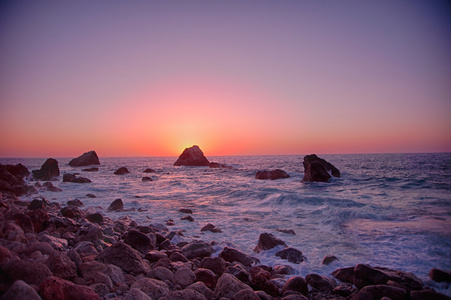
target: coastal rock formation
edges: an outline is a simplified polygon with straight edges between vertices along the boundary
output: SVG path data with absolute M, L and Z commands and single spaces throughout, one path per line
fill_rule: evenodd
M 67 173 L 63 175 L 63 182 L 81 183 L 91 183 L 91 180 L 87 178 L 83 177 L 78 177 L 74 174 Z
M 128 169 L 125 167 L 121 167 L 115 171 L 114 174 L 117 175 L 123 175 L 129 173 Z
M 60 175 L 60 171 L 58 165 L 58 161 L 52 158 L 50 158 L 45 161 L 45 163 L 41 166 L 40 170 L 34 170 L 32 171 L 34 179 L 39 180 L 43 180 L 48 181 L 46 180 L 51 180 L 55 177 L 57 177 Z
M 208 160 L 204 155 L 200 148 L 196 145 L 193 146 L 185 149 L 174 164 L 174 166 L 209 166 L 210 164 Z
M 257 179 L 266 180 L 268 179 L 273 180 L 284 178 L 288 178 L 290 177 L 285 171 L 278 169 L 274 170 L 268 171 L 267 170 L 261 171 L 257 171 L 255 178 Z
M 273 235 L 269 233 L 264 233 L 260 234 L 257 246 L 254 248 L 254 252 L 260 253 L 262 251 L 271 249 L 277 246 L 278 245 L 287 246 L 286 243 Z
M 94 165 L 100 165 L 100 162 L 98 157 L 95 151 L 89 151 L 76 158 L 72 159 L 69 163 L 69 166 L 76 167 Z
M 108 211 L 121 211 L 125 208 L 124 207 L 123 203 L 121 199 L 115 199 L 109 206 L 107 210 Z
M 26 167 L 21 164 L 13 165 L 0 165 L 0 192 L 11 192 L 17 196 L 35 192 L 37 191 L 34 187 L 28 186 L 25 183 L 24 177 L 28 176 L 30 173 Z
M 335 177 L 340 177 L 340 171 L 334 166 L 330 163 L 325 160 L 320 158 L 314 154 L 310 155 L 304 156 L 303 166 L 304 164 L 304 175 L 303 182 L 327 182 L 331 177 L 331 175 Z

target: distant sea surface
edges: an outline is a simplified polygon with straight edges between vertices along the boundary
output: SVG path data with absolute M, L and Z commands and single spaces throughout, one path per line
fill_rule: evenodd
M 283 240 L 290 246 L 302 251 L 307 260 L 299 265 L 289 264 L 305 276 L 310 273 L 328 274 L 336 268 L 364 263 L 412 272 L 426 281 L 430 268 L 451 269 L 451 154 L 373 154 L 351 155 L 319 155 L 341 170 L 342 178 L 333 178 L 329 183 L 303 183 L 303 156 L 238 156 L 206 157 L 211 161 L 232 165 L 234 169 L 211 169 L 207 167 L 173 167 L 176 158 L 100 158 L 99 172 L 87 172 L 68 166 L 69 158 L 57 159 L 62 174 L 77 172 L 93 181 L 89 184 L 65 183 L 61 180 L 52 182 L 63 192 L 38 192 L 46 199 L 64 204 L 69 200 L 77 198 L 93 211 L 99 211 L 113 219 L 128 215 L 142 225 L 153 223 L 162 223 L 171 218 L 176 223 L 169 230 L 185 230 L 183 239 L 188 241 L 194 238 L 218 241 L 220 246 L 231 245 L 246 253 L 255 255 L 264 263 L 272 265 L 288 262 L 275 258 L 273 250 L 258 254 L 252 253 L 261 232 L 269 232 Z M 291 178 L 271 181 L 254 179 L 257 170 L 284 169 Z M 40 168 L 46 159 L 0 159 L 0 163 L 22 163 L 31 170 Z M 121 198 L 126 209 L 136 209 L 128 212 L 112 213 L 105 212 L 108 205 L 117 198 Z M 221 229 L 222 233 L 201 233 L 200 228 L 209 222 Z M 192 209 L 195 222 L 180 220 L 185 214 L 178 211 L 182 208 Z M 340 260 L 328 266 L 320 264 L 325 255 L 335 255 Z M 120 167 L 127 167 L 130 173 L 125 175 L 113 175 L 114 171 Z M 276 229 L 294 229 L 295 235 L 280 232 Z M 150 176 L 153 182 L 141 182 L 142 176 Z M 142 173 L 147 168 L 155 169 L 156 173 Z M 86 198 L 87 193 L 95 194 L 97 198 Z M 25 199 L 30 200 L 38 195 L 33 195 Z

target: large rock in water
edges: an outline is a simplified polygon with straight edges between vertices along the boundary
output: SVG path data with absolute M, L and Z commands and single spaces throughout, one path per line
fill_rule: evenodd
M 303 166 L 304 164 L 304 175 L 303 182 L 327 182 L 331 177 L 331 175 L 335 177 L 340 177 L 340 171 L 334 166 L 330 163 L 314 154 L 310 155 L 304 156 Z
M 47 159 L 43 165 L 42 165 L 40 170 L 32 170 L 33 176 L 36 180 L 50 180 L 55 177 L 58 177 L 60 174 L 59 166 L 58 165 L 58 161 L 52 158 L 48 158 L 50 159 Z
M 174 166 L 209 166 L 210 164 L 208 160 L 204 155 L 201 149 L 196 145 L 193 146 L 185 149 L 174 164 Z
M 89 151 L 78 157 L 73 159 L 69 162 L 69 165 L 73 167 L 85 166 L 94 165 L 100 165 L 100 162 L 98 157 L 95 151 Z
M 261 171 L 257 171 L 255 178 L 258 179 L 266 180 L 268 179 L 273 180 L 285 178 L 289 178 L 290 177 L 285 171 L 278 169 L 274 170 L 268 171 L 267 170 Z

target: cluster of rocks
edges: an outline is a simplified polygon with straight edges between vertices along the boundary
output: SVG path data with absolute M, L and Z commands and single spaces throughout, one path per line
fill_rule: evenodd
M 412 274 L 399 271 L 362 265 L 338 269 L 332 273 L 333 277 L 312 274 L 302 277 L 288 264 L 272 266 L 261 265 L 257 258 L 230 247 L 221 248 L 217 243 L 197 240 L 183 241 L 183 231 L 171 231 L 163 224 L 139 225 L 127 216 L 114 220 L 88 209 L 82 211 L 83 203 L 78 200 L 68 201 L 67 206 L 62 207 L 57 203 L 51 203 L 41 197 L 29 202 L 20 201 L 13 193 L 5 193 L 1 195 L 0 220 L 0 299 L 124 299 L 128 300 L 171 299 L 291 299 L 382 299 L 451 299 L 446 296 L 425 288 L 422 282 Z M 274 255 L 299 264 L 304 258 L 300 251 L 287 246 L 285 242 L 269 233 L 262 233 L 253 252 L 257 253 L 278 247 L 282 249 Z M 437 279 L 449 280 L 451 274 L 437 270 L 432 272 Z M 115 211 L 123 209 L 123 203 L 119 199 L 110 204 L 108 210 Z M 211 230 L 220 234 L 213 225 L 209 224 Z M 191 214 L 190 210 L 182 208 L 181 212 Z

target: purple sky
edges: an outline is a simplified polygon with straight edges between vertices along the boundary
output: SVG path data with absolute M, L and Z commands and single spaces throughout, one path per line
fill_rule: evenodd
M 71 1 L 2 1 L 0 10 L 0 156 L 73 156 L 94 148 L 102 156 L 129 156 L 178 155 L 183 147 L 199 144 L 206 154 L 274 154 L 451 151 L 451 5 L 444 1 Z

